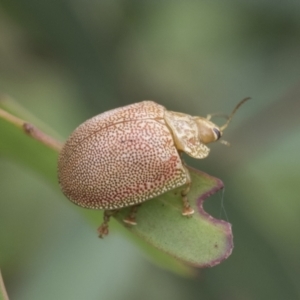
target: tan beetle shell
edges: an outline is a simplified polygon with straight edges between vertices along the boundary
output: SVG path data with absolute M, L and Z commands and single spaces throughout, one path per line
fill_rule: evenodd
M 178 148 L 174 145 L 174 138 L 170 129 L 170 125 L 166 123 L 166 109 L 162 106 L 151 101 L 145 101 L 115 109 L 96 116 L 81 124 L 71 135 L 61 151 L 58 164 L 58 170 L 59 182 L 63 192 L 73 203 L 86 208 L 111 210 L 133 205 L 140 203 L 183 185 L 187 182 L 187 175 L 178 152 Z

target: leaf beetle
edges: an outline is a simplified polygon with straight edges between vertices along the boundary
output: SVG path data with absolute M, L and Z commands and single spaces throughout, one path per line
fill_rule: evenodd
M 181 157 L 183 152 L 196 159 L 202 159 L 208 156 L 210 150 L 206 145 L 220 139 L 225 129 L 228 125 L 237 109 L 249 98 L 245 98 L 236 107 L 223 126 L 219 127 L 210 121 L 211 114 L 205 118 L 167 110 L 165 107 L 152 101 L 144 101 L 108 111 L 98 115 L 86 121 L 74 130 L 64 145 L 60 153 L 58 163 L 58 175 L 60 187 L 67 198 L 76 204 L 84 208 L 104 210 L 104 221 L 98 230 L 100 238 L 108 234 L 108 223 L 111 216 L 120 209 L 124 207 L 133 206 L 130 215 L 124 221 L 132 225 L 136 224 L 135 218 L 136 210 L 141 203 L 181 186 L 183 187 L 181 193 L 183 205 L 182 215 L 191 216 L 195 211 L 189 206 L 188 195 L 191 184 L 190 175 Z

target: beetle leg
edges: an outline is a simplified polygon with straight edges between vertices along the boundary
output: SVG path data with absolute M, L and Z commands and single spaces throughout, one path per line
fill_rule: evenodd
M 183 208 L 182 215 L 187 216 L 191 216 L 193 213 L 194 215 L 194 210 L 190 205 L 187 196 L 188 192 L 189 193 L 191 185 L 191 178 L 188 170 L 184 164 L 184 167 L 186 172 L 187 178 L 186 187 L 181 193 L 183 204 Z
M 137 211 L 141 204 L 137 204 L 139 205 L 135 205 L 130 208 L 130 211 L 128 216 L 123 220 L 124 222 L 125 223 L 131 225 L 135 225 L 137 224 L 136 219 L 136 217 Z
M 105 210 L 103 216 L 103 222 L 98 229 L 98 233 L 100 238 L 102 238 L 107 235 L 108 235 L 109 231 L 109 223 L 108 225 L 111 216 L 112 216 L 118 212 L 118 210 Z

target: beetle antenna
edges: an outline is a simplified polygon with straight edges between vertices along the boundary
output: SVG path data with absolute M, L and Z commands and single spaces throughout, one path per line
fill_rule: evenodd
M 227 114 L 226 114 L 219 112 L 211 114 L 209 114 L 207 115 L 206 119 L 209 120 L 213 117 L 223 117 L 227 119 L 228 121 L 229 117 Z
M 245 98 L 239 102 L 232 112 L 230 116 L 228 118 L 227 122 L 221 127 L 220 128 L 221 132 L 223 132 L 227 127 L 231 121 L 234 115 L 241 105 L 247 101 L 248 100 L 252 98 L 248 97 L 246 98 Z

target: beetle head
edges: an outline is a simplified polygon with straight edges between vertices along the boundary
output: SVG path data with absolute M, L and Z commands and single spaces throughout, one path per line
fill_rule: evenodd
M 197 124 L 198 128 L 199 139 L 203 144 L 207 144 L 218 140 L 222 137 L 223 133 L 223 132 L 227 127 L 231 121 L 235 113 L 241 105 L 245 102 L 251 98 L 248 97 L 239 102 L 230 115 L 231 116 L 227 116 L 227 121 L 223 126 L 219 127 L 217 125 L 210 121 L 210 119 L 212 115 L 208 115 L 208 117 L 206 118 L 199 117 L 195 117 L 195 120 Z M 228 144 L 228 143 L 224 141 L 224 144 Z
M 198 137 L 201 142 L 201 143 L 206 144 L 217 141 L 217 140 L 221 138 L 222 134 L 221 130 L 217 125 L 205 118 L 199 117 L 195 117 L 195 121 L 197 125 L 198 129 Z

